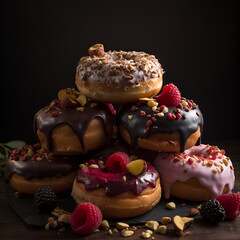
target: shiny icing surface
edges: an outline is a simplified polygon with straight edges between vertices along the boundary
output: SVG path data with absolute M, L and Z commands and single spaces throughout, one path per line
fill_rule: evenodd
M 89 191 L 94 190 L 99 188 L 103 188 L 107 196 L 115 196 L 122 193 L 130 191 L 135 195 L 140 195 L 143 190 L 149 186 L 153 188 L 156 186 L 156 182 L 159 176 L 157 172 L 154 167 L 147 163 L 147 169 L 141 174 L 137 176 L 134 176 L 127 172 L 113 174 L 113 173 L 106 172 L 106 169 L 104 169 L 104 162 L 101 160 L 90 160 L 90 164 L 84 166 L 78 170 L 77 178 L 77 182 L 84 184 L 86 190 Z M 96 164 L 100 167 L 96 168 L 91 167 L 90 168 L 91 164 Z
M 55 177 L 60 178 L 78 169 L 79 164 L 83 162 L 83 156 L 73 156 L 69 157 L 63 156 L 51 156 L 39 149 L 39 150 L 33 148 L 28 145 L 24 147 L 14 150 L 10 157 L 7 161 L 6 164 L 5 177 L 6 181 L 9 181 L 11 177 L 14 173 L 24 177 L 26 180 L 30 180 L 33 178 L 41 179 L 45 177 Z M 29 156 L 28 151 L 29 146 L 33 151 L 32 156 Z
M 148 101 L 140 101 L 138 102 L 125 104 L 119 113 L 118 118 L 119 123 L 123 123 L 129 134 L 131 141 L 132 147 L 137 147 L 137 138 L 146 138 L 152 134 L 157 133 L 173 133 L 177 131 L 180 132 L 180 150 L 182 153 L 185 149 L 185 145 L 188 138 L 191 134 L 197 131 L 199 126 L 200 126 L 202 132 L 203 126 L 203 117 L 201 112 L 197 105 L 191 102 L 192 103 L 187 107 L 180 106 L 174 107 L 167 107 L 167 113 L 163 114 L 163 116 L 159 117 L 159 113 L 163 113 L 164 107 L 158 106 L 154 109 L 148 105 Z M 169 116 L 171 116 L 174 115 L 176 119 L 170 119 Z M 179 112 L 181 118 L 178 119 L 176 116 Z M 190 102 L 191 101 L 185 99 L 184 101 Z
M 202 144 L 198 146 L 195 146 L 187 150 L 183 153 L 176 153 L 172 154 L 164 153 L 159 153 L 154 161 L 154 165 L 160 175 L 161 181 L 163 185 L 164 194 L 166 198 L 170 198 L 170 192 L 171 184 L 178 180 L 184 182 L 192 178 L 197 178 L 202 186 L 206 188 L 212 192 L 212 198 L 214 199 L 218 196 L 222 194 L 225 185 L 228 185 L 229 191 L 233 190 L 235 178 L 232 163 L 230 159 L 224 155 L 226 151 L 222 150 L 218 148 L 219 147 L 207 145 Z
M 64 109 L 60 108 L 55 108 L 48 110 L 48 106 L 42 109 L 35 114 L 34 121 L 34 128 L 35 134 L 38 129 L 43 133 L 44 133 L 47 139 L 47 143 L 48 151 L 52 151 L 51 133 L 52 129 L 57 126 L 61 124 L 66 124 L 71 127 L 78 137 L 82 147 L 85 151 L 84 139 L 84 135 L 89 125 L 94 118 L 99 118 L 102 120 L 104 129 L 106 135 L 108 135 L 107 127 L 112 121 L 112 116 L 111 112 L 107 106 L 100 103 L 95 103 L 89 102 L 84 106 L 83 111 L 79 111 L 78 108 L 68 108 Z
M 162 77 L 163 71 L 161 66 L 157 59 L 152 55 L 142 52 L 138 52 L 132 51 L 128 52 L 124 51 L 107 51 L 104 57 L 93 56 L 83 57 L 79 61 L 76 74 L 83 81 L 87 84 L 87 82 L 95 82 L 105 84 L 111 87 L 120 88 L 124 86 L 131 87 L 135 87 L 140 86 L 140 83 L 145 81 L 150 78 L 157 78 Z

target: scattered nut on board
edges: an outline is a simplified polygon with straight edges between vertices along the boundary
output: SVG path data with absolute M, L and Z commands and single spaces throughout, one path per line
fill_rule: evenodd
M 163 217 L 161 221 L 163 225 L 166 225 L 171 222 L 171 218 L 169 217 Z
M 176 204 L 174 202 L 170 202 L 166 204 L 166 208 L 167 208 L 171 210 L 172 210 L 176 209 Z
M 119 230 L 126 229 L 124 228 L 129 228 L 129 225 L 123 222 L 119 222 L 116 224 L 116 228 Z
M 190 225 L 194 220 L 194 218 L 185 217 L 181 217 L 177 215 L 173 218 L 173 225 L 175 229 L 177 234 L 182 236 L 183 234 L 184 229 L 185 229 L 190 226 Z
M 129 237 L 133 235 L 134 233 L 134 231 L 128 230 L 123 229 L 121 232 L 121 235 L 124 237 Z
M 146 222 L 145 226 L 155 231 L 156 229 L 157 231 L 157 229 L 159 225 L 160 224 L 156 221 L 150 221 Z
M 167 226 L 166 225 L 162 225 L 158 227 L 156 231 L 156 232 L 160 234 L 165 235 L 167 231 Z

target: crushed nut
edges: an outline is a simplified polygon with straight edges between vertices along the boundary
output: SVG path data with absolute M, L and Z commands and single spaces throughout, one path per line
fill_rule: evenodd
M 162 222 L 163 225 L 166 225 L 171 222 L 171 218 L 169 217 L 163 217 L 161 222 Z
M 199 214 L 200 213 L 198 209 L 196 208 L 191 208 L 189 211 L 189 216 L 194 216 Z
M 124 237 L 129 237 L 133 235 L 134 233 L 134 231 L 128 230 L 123 229 L 121 232 L 121 235 Z
M 172 210 L 176 209 L 176 204 L 174 202 L 170 202 L 166 204 L 166 208 L 167 208 L 171 210 Z
M 119 222 L 116 224 L 116 228 L 119 230 L 126 229 L 124 228 L 129 228 L 129 225 L 125 223 L 121 222 Z
M 61 222 L 67 223 L 70 224 L 71 220 L 71 214 L 62 214 L 58 217 L 58 221 Z
M 151 237 L 151 234 L 147 232 L 142 232 L 142 237 L 145 239 L 147 239 Z
M 147 227 L 153 230 L 156 230 L 158 228 L 159 224 L 157 221 L 149 221 L 144 225 Z
M 102 221 L 100 226 L 105 230 L 109 229 L 110 227 L 109 222 L 106 220 L 104 220 Z
M 166 225 L 163 225 L 159 226 L 156 232 L 160 234 L 165 235 L 167 231 L 167 226 Z
M 77 111 L 83 112 L 84 111 L 84 107 L 77 107 L 77 109 L 76 107 Z
M 132 120 L 133 116 L 134 115 L 128 115 L 128 119 L 131 120 Z
M 181 217 L 177 215 L 173 218 L 173 225 L 175 229 L 177 234 L 182 235 L 183 235 L 184 228 L 185 230 L 194 220 L 193 218 L 185 217 Z
M 87 101 L 87 97 L 86 96 L 81 94 L 82 95 L 79 95 L 76 99 L 77 102 L 83 107 L 86 105 Z
M 96 164 L 92 164 L 88 167 L 98 169 L 100 167 Z

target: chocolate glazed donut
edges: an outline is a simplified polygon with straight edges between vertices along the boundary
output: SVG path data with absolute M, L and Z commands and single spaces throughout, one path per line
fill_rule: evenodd
M 158 142 L 158 138 L 156 134 L 163 134 L 163 139 L 165 135 L 168 140 L 159 139 L 159 141 L 167 141 L 167 145 L 169 145 L 169 147 L 165 144 L 163 150 L 162 147 L 156 149 L 154 146 L 146 147 L 148 149 L 158 151 L 169 152 L 167 151 L 173 152 L 184 151 L 186 144 L 188 140 L 191 135 L 197 133 L 194 137 L 198 139 L 200 144 L 200 138 L 199 138 L 203 128 L 203 117 L 201 112 L 197 105 L 191 101 L 191 106 L 192 107 L 186 107 L 180 106 L 167 108 L 167 113 L 163 114 L 160 106 L 154 110 L 150 107 L 148 105 L 146 101 L 140 101 L 133 103 L 125 104 L 119 113 L 118 118 L 118 124 L 120 135 L 130 144 L 134 147 L 139 146 L 139 139 L 141 140 L 148 141 L 151 136 L 156 135 L 154 140 Z M 180 135 L 180 141 L 171 138 L 175 133 Z M 181 116 L 179 119 L 175 117 L 179 111 Z M 195 138 L 188 148 L 196 143 Z M 190 102 L 190 100 L 183 98 L 185 102 Z M 174 114 L 175 118 L 171 119 Z M 141 145 L 140 147 L 145 148 L 145 147 Z M 167 150 L 164 150 L 166 146 Z M 158 115 L 161 113 L 163 115 Z
M 38 138 L 46 150 L 55 152 L 55 154 L 75 154 L 86 153 L 87 151 L 95 149 L 103 145 L 106 141 L 103 139 L 96 139 L 86 145 L 84 138 L 88 130 L 89 131 L 94 131 L 89 133 L 94 135 L 94 133 L 103 129 L 106 138 L 109 139 L 111 138 L 112 126 L 112 116 L 110 111 L 106 105 L 98 103 L 88 102 L 80 112 L 77 108 L 71 109 L 52 109 L 48 112 L 47 107 L 42 109 L 35 114 L 34 121 L 34 131 L 38 136 Z M 80 146 L 75 147 L 75 149 L 58 152 L 57 147 L 53 146 L 55 140 L 55 146 L 57 139 L 53 140 L 52 134 L 57 127 L 61 127 L 64 125 L 70 126 L 71 135 L 79 140 Z M 63 129 L 59 129 L 58 133 L 54 134 L 57 135 L 64 130 Z M 67 145 L 66 139 L 63 139 L 65 145 Z M 94 145 L 96 140 L 96 146 Z M 72 141 L 75 143 L 77 141 Z

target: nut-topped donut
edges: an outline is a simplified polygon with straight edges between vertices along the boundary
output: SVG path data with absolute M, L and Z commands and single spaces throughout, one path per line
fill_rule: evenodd
M 170 89 L 166 90 L 156 99 L 141 99 L 138 102 L 125 104 L 120 111 L 118 117 L 118 123 L 119 133 L 126 142 L 134 147 L 140 146 L 139 147 L 151 150 L 163 152 L 181 152 L 195 145 L 200 137 L 203 126 L 203 117 L 198 105 L 191 100 L 185 98 L 181 98 L 180 94 L 175 85 L 169 84 L 171 88 L 177 93 L 177 97 L 171 96 L 169 98 L 165 96 L 163 100 L 162 94 L 166 95 L 165 91 L 170 92 Z
M 27 145 L 23 147 L 13 150 L 9 158 L 6 163 L 5 179 L 19 192 L 27 194 L 33 195 L 39 187 L 48 185 L 52 187 L 55 193 L 59 193 L 71 190 L 74 179 L 76 175 L 79 164 L 83 162 L 83 157 L 75 156 L 55 156 L 50 153 L 45 151 L 41 147 L 39 143 L 34 145 Z
M 89 49 L 89 56 L 81 58 L 78 64 L 76 72 L 76 84 L 81 93 L 94 100 L 102 102 L 121 103 L 137 101 L 140 97 L 153 97 L 159 92 L 162 86 L 162 79 L 163 71 L 161 65 L 155 57 L 144 52 L 140 52 L 132 51 L 128 52 L 124 51 L 112 51 L 104 52 L 104 48 L 102 44 L 97 44 L 90 48 Z
M 35 115 L 34 122 L 34 130 L 42 146 L 45 150 L 53 152 L 54 154 L 69 155 L 85 153 L 92 150 L 97 149 L 106 143 L 111 138 L 113 125 L 112 120 L 112 115 L 110 109 L 105 104 L 88 101 L 85 95 L 80 94 L 79 92 L 73 89 L 64 89 L 59 91 L 58 96 L 59 99 L 52 101 L 49 106 L 43 108 Z
M 202 201 L 212 199 L 214 199 L 221 194 L 228 193 L 233 189 L 235 177 L 233 167 L 230 158 L 226 156 L 224 150 L 220 150 L 217 146 L 213 146 L 201 144 L 201 145 L 193 147 L 181 153 L 159 153 L 155 159 L 154 164 L 160 175 L 165 197 L 168 198 L 172 196 L 187 200 L 198 201 Z

